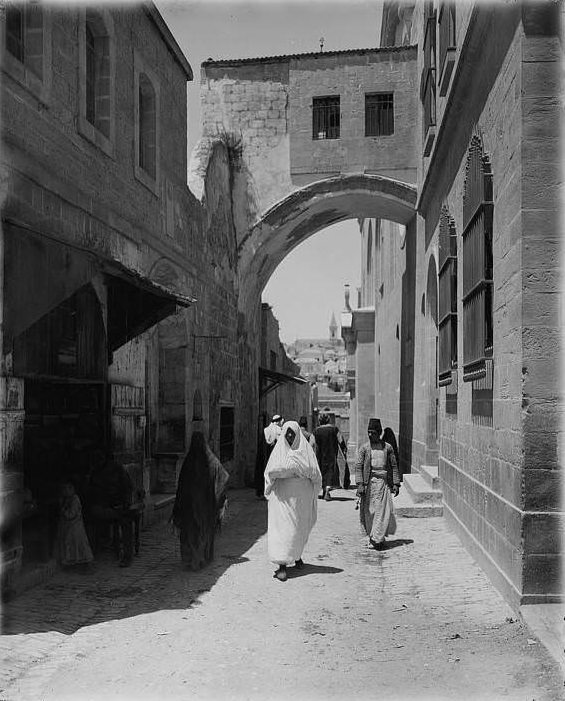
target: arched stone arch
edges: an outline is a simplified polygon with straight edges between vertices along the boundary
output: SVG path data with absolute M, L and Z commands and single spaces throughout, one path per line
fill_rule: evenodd
M 406 225 L 414 217 L 417 193 L 416 187 L 403 182 L 376 175 L 355 174 L 336 177 L 318 181 L 293 192 L 264 213 L 260 219 L 239 242 L 238 249 L 240 287 L 242 303 L 247 306 L 261 293 L 276 268 L 293 249 L 324 228 L 341 221 L 363 217 L 385 219 Z

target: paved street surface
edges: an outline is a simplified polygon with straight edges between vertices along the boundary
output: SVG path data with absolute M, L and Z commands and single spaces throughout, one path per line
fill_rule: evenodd
M 45 584 L 26 593 L 3 607 L 4 625 L 0 641 L 2 660 L 0 699 L 11 701 L 40 701 L 228 699 L 378 699 L 400 701 L 405 699 L 546 701 L 563 698 L 563 683 L 557 664 L 507 606 L 441 519 L 399 519 L 399 529 L 383 553 L 367 549 L 360 535 L 353 491 L 334 491 L 338 499 L 328 503 L 319 501 L 319 519 L 303 557 L 308 565 L 283 583 L 272 578 L 273 568 L 266 556 L 266 502 L 257 501 L 250 489 L 231 493 L 231 515 L 217 543 L 215 563 L 197 574 L 181 568 L 177 541 L 166 523 L 143 532 L 141 552 L 131 569 L 119 569 L 108 553 L 89 574 L 59 572 Z

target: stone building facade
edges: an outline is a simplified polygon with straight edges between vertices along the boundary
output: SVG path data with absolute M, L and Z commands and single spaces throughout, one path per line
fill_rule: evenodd
M 26 3 L 3 6 L 0 19 L 2 63 L 2 203 L 0 308 L 2 312 L 2 346 L 0 382 L 2 557 L 3 590 L 16 589 L 22 569 L 51 565 L 56 519 L 59 481 L 71 478 L 86 501 L 88 476 L 107 451 L 128 469 L 138 491 L 146 491 L 146 514 L 159 497 L 175 491 L 178 470 L 194 429 L 201 429 L 232 475 L 233 486 L 243 485 L 245 471 L 237 457 L 242 443 L 255 443 L 248 434 L 239 439 L 241 366 L 253 378 L 258 369 L 238 360 L 237 262 L 231 201 L 233 154 L 226 143 L 215 144 L 207 163 L 199 201 L 187 187 L 187 130 L 186 81 L 192 79 L 191 67 L 153 4 L 93 7 Z
M 364 402 L 374 401 L 374 411 L 399 430 L 402 469 L 437 465 L 447 519 L 512 605 L 562 600 L 562 478 L 559 463 L 561 432 L 559 298 L 559 101 L 562 90 L 559 68 L 562 57 L 557 6 L 551 3 L 505 7 L 499 5 L 432 3 L 403 4 L 402 18 L 395 3 L 384 3 L 382 41 L 403 40 L 418 45 L 418 70 L 421 88 L 418 115 L 418 218 L 414 237 L 398 224 L 371 219 L 362 220 L 363 259 L 362 309 L 352 311 L 350 335 L 363 316 L 374 315 L 374 384 L 365 385 Z M 361 357 L 357 357 L 357 400 L 362 393 L 359 383 Z

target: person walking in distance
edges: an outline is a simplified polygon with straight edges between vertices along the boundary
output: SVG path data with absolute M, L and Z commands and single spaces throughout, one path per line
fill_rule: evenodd
M 341 449 L 345 459 L 347 455 L 347 446 L 339 430 L 336 426 L 330 424 L 328 415 L 323 413 L 320 417 L 320 425 L 315 429 L 314 434 L 318 462 L 322 476 L 322 498 L 327 501 L 331 500 L 330 489 L 340 487 L 338 462 L 337 461 L 338 450 Z
M 264 474 L 267 462 L 281 432 L 281 428 L 284 421 L 280 415 L 275 414 L 268 425 L 264 427 L 261 433 L 256 463 L 255 476 L 255 482 L 256 498 L 265 500 L 264 491 Z
M 312 433 L 308 431 L 308 421 L 306 416 L 301 416 L 298 423 L 301 431 L 307 441 L 314 450 L 315 452 L 315 441 L 314 437 Z
M 396 522 L 391 494 L 398 495 L 400 486 L 399 474 L 393 448 L 381 438 L 382 430 L 381 420 L 371 417 L 368 424 L 368 433 L 369 441 L 359 448 L 356 466 L 356 472 L 357 494 L 360 499 L 360 521 L 368 538 L 368 546 L 377 549 L 382 549 L 387 535 L 393 535 L 396 531 Z M 392 487 L 388 485 L 389 473 L 392 474 Z
M 283 425 L 281 434 L 269 459 L 265 472 L 265 495 L 268 500 L 268 526 L 267 535 L 269 559 L 278 567 L 273 576 L 282 582 L 287 579 L 287 566 L 294 563 L 297 568 L 303 568 L 302 554 L 312 528 L 317 520 L 317 495 L 321 485 L 322 479 L 315 454 L 296 422 L 290 421 Z

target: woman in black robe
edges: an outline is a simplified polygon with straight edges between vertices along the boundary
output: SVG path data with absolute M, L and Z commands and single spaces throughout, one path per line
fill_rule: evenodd
M 192 437 L 190 449 L 183 463 L 178 481 L 176 497 L 171 520 L 179 532 L 181 556 L 183 563 L 193 570 L 200 569 L 213 559 L 215 534 L 218 517 L 225 500 L 225 489 L 229 475 L 207 445 L 204 436 L 201 432 L 195 432 Z

